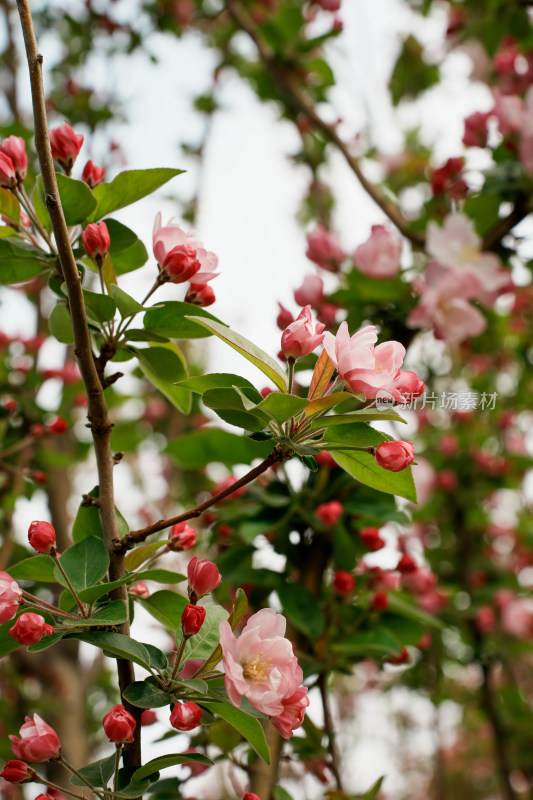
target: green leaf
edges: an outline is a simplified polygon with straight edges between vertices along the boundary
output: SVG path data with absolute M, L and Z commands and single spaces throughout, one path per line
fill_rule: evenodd
M 336 652 L 348 654 L 352 656 L 362 657 L 373 656 L 381 657 L 398 653 L 401 647 L 398 641 L 391 632 L 384 629 L 378 629 L 369 631 L 361 631 L 349 637 L 345 640 L 332 645 L 332 649 Z
M 235 594 L 232 611 L 229 620 L 232 630 L 234 630 L 245 614 L 248 609 L 248 600 L 246 595 L 242 588 L 238 588 Z
M 202 468 L 213 462 L 218 462 L 230 467 L 236 464 L 249 464 L 256 458 L 265 458 L 272 450 L 274 446 L 274 441 L 258 442 L 229 432 L 214 428 L 210 428 L 183 435 L 167 446 L 166 451 L 174 461 L 186 469 L 193 469 Z
M 100 583 L 79 591 L 78 594 L 79 599 L 83 602 L 92 603 L 101 597 L 111 592 L 115 589 L 132 580 L 131 574 L 125 576 L 112 582 Z
M 78 772 L 93 786 L 105 788 L 110 780 L 114 773 L 115 761 L 115 754 L 108 757 L 79 768 Z M 77 786 L 87 786 L 77 775 L 70 776 L 70 782 Z
M 180 381 L 179 385 L 195 393 L 202 394 L 208 390 L 238 387 L 244 389 L 248 389 L 257 393 L 258 397 L 262 399 L 261 395 L 247 379 L 237 375 L 224 373 L 214 373 L 211 374 L 196 376 Z
M 159 549 L 166 547 L 166 542 L 153 542 L 147 545 L 143 545 L 134 549 L 127 554 L 125 560 L 125 566 L 128 571 L 132 571 L 138 567 Z
M 190 638 L 186 644 L 183 657 L 184 662 L 191 659 L 200 659 L 205 660 L 210 656 L 219 643 L 219 626 L 221 622 L 227 620 L 229 615 L 227 611 L 221 606 L 217 605 L 211 605 L 206 608 L 206 617 L 199 632 Z M 182 640 L 182 633 L 180 627 L 176 639 L 178 646 Z
M 138 781 L 132 782 L 122 788 L 120 788 L 118 792 L 108 792 L 110 798 L 125 798 L 128 800 L 131 798 L 138 798 L 143 796 L 150 786 L 150 780 L 145 780 L 143 781 Z M 119 787 L 120 785 L 120 777 L 123 771 L 124 770 L 119 770 Z
M 0 284 L 10 284 L 25 281 L 55 266 L 56 262 L 55 258 L 45 258 L 41 256 L 32 248 L 28 246 L 19 246 L 6 240 L 0 239 Z
M 287 392 L 287 377 L 284 371 L 278 363 L 269 355 L 243 336 L 216 322 L 211 321 L 207 321 L 203 318 L 198 316 L 190 316 L 188 318 L 209 330 L 252 363 L 270 379 L 283 392 Z
M 280 586 L 278 593 L 285 614 L 295 627 L 304 633 L 312 640 L 317 638 L 323 633 L 325 622 L 322 610 L 316 597 L 300 584 L 292 583 L 285 583 Z
M 38 555 L 25 559 L 8 568 L 7 571 L 15 580 L 29 580 L 48 583 L 51 582 L 56 583 L 55 568 L 55 563 L 49 555 Z
M 272 791 L 274 800 L 293 800 L 292 796 L 281 786 L 275 786 Z
M 88 184 L 83 181 L 70 178 L 60 173 L 56 173 L 59 194 L 67 225 L 72 226 L 84 222 L 89 216 L 96 206 L 96 199 Z M 39 175 L 38 182 L 39 188 L 42 192 L 42 179 Z
M 170 570 L 162 569 L 149 569 L 134 575 L 135 580 L 152 580 L 161 583 L 172 584 L 181 582 L 187 579 L 184 575 Z
M 46 635 L 37 643 L 28 647 L 28 652 L 40 652 L 47 649 L 55 644 L 62 639 L 66 635 L 66 631 L 61 631 L 50 635 Z
M 114 269 L 115 275 L 123 275 L 140 267 L 148 260 L 148 254 L 144 245 L 133 231 L 126 226 L 116 220 L 108 218 L 105 222 L 107 226 L 111 241 L 109 252 L 109 256 Z M 90 262 L 89 267 L 96 271 L 97 267 Z
M 217 413 L 225 422 L 250 431 L 260 431 L 267 426 L 270 417 L 256 410 L 257 406 L 252 402 L 248 402 L 246 397 L 234 388 L 224 388 L 220 389 L 208 389 L 202 396 L 203 403 Z
M 181 339 L 196 338 L 203 338 L 212 334 L 194 322 L 190 321 L 187 315 L 193 313 L 203 318 L 222 324 L 218 319 L 205 310 L 184 302 L 172 301 L 168 301 L 159 303 L 147 311 L 144 318 L 144 328 L 164 336 Z
M 357 800 L 377 800 L 382 784 L 386 776 L 381 776 L 371 787 L 364 795 L 357 795 Z
M 190 392 L 175 385 L 176 381 L 186 377 L 186 371 L 183 357 L 177 347 L 172 344 L 157 346 L 144 349 L 134 349 L 139 361 L 139 366 L 146 378 L 177 408 L 185 414 L 189 413 L 191 402 Z
M 84 289 L 83 293 L 88 316 L 99 323 L 106 322 L 113 320 L 115 315 L 117 306 L 113 298 L 105 294 L 97 293 Z
M 124 622 L 128 619 L 127 607 L 123 600 L 116 600 L 98 609 L 91 617 L 85 618 L 79 618 L 75 620 L 67 619 L 64 622 L 65 625 L 88 627 L 103 626 L 111 626 L 118 625 Z
M 406 423 L 406 420 L 400 416 L 397 412 L 391 409 L 385 410 L 378 410 L 374 409 L 363 409 L 342 415 L 334 415 L 322 417 L 312 421 L 312 427 L 315 431 L 320 428 L 362 422 L 393 420 L 399 422 Z
M 279 423 L 282 423 L 301 412 L 308 405 L 309 401 L 294 395 L 276 392 L 272 392 L 260 402 L 257 408 Z
M 210 711 L 217 714 L 235 729 L 246 739 L 257 754 L 268 764 L 270 763 L 270 754 L 263 730 L 259 720 L 245 713 L 241 710 L 231 705 L 220 702 L 207 701 L 202 700 L 201 705 L 206 707 Z
M 136 681 L 129 685 L 123 693 L 123 697 L 133 705 L 142 708 L 156 708 L 163 707 L 170 704 L 173 700 L 172 696 L 161 689 L 158 683 L 152 676 L 142 681 Z
M 203 764 L 212 765 L 214 762 L 205 755 L 198 753 L 184 753 L 180 754 L 171 754 L 160 756 L 150 761 L 135 771 L 132 777 L 133 780 L 138 781 L 168 767 L 189 762 L 195 762 Z
M 9 631 L 13 624 L 13 619 L 0 625 L 0 659 L 18 649 L 20 646 L 16 639 L 15 639 L 9 635 Z
M 86 505 L 84 500 L 79 508 L 73 525 L 72 536 L 74 542 L 77 543 L 90 536 L 101 538 L 103 539 L 103 534 L 99 511 L 97 506 L 92 504 Z M 129 528 L 128 524 L 118 509 L 115 507 L 117 522 L 118 533 L 121 538 L 129 532 Z M 99 494 L 99 487 L 95 486 L 89 493 L 89 497 L 98 498 Z
M 0 214 L 6 217 L 13 222 L 18 223 L 20 219 L 20 204 L 14 193 L 5 188 L 1 187 L 0 190 Z
M 415 503 L 417 502 L 416 491 L 410 467 L 398 472 L 388 471 L 378 465 L 372 455 L 364 452 L 335 450 L 335 447 L 341 445 L 364 447 L 375 446 L 384 441 L 389 441 L 393 438 L 380 433 L 362 422 L 329 427 L 321 444 L 330 451 L 337 464 L 356 480 L 375 489 L 391 494 L 401 496 Z
M 114 283 L 111 287 L 111 294 L 122 318 L 125 318 L 133 316 L 138 313 L 144 311 L 144 307 L 128 294 L 116 285 Z
M 388 592 L 389 603 L 388 610 L 396 613 L 423 625 L 425 627 L 430 627 L 436 629 L 442 629 L 444 626 L 441 620 L 427 613 L 413 604 L 397 593 Z
M 60 342 L 66 344 L 74 344 L 74 334 L 70 315 L 65 302 L 60 302 L 55 305 L 50 314 L 48 322 L 50 333 Z
M 148 646 L 130 637 L 123 634 L 104 631 L 89 631 L 72 634 L 69 634 L 69 638 L 79 639 L 92 645 L 116 657 L 130 660 L 150 671 L 152 667 L 153 656 Z
M 109 567 L 109 556 L 102 540 L 91 535 L 64 551 L 59 560 L 61 565 L 76 591 L 92 586 L 104 577 Z M 66 585 L 63 577 L 56 567 L 56 577 L 59 583 Z
M 109 183 L 103 183 L 94 188 L 94 195 L 98 201 L 90 220 L 92 222 L 99 220 L 116 210 L 130 205 L 153 192 L 172 178 L 182 173 L 183 169 L 157 168 L 156 169 L 130 170 L 119 173 L 114 180 Z
M 153 594 L 148 598 L 135 598 L 148 612 L 164 626 L 173 633 L 177 631 L 181 624 L 181 615 L 187 603 L 187 599 L 183 596 L 169 590 L 161 590 Z

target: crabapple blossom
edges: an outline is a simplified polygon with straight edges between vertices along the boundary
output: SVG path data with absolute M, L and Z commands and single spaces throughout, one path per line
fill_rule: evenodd
M 414 458 L 414 445 L 410 442 L 399 440 L 395 441 L 383 442 L 375 448 L 375 459 L 377 464 L 388 470 L 395 472 L 403 470 L 413 462 Z
M 324 335 L 322 332 L 326 326 L 321 323 L 316 323 L 313 330 L 313 325 L 312 314 L 310 305 L 306 305 L 302 310 L 295 321 L 288 326 L 283 332 L 281 338 L 281 344 L 282 350 L 287 358 L 296 359 L 309 354 L 323 341 Z
M 316 309 L 322 304 L 324 296 L 324 284 L 322 278 L 317 275 L 306 275 L 300 288 L 295 289 L 293 294 L 295 302 L 302 307 L 309 305 Z
M 306 709 L 310 702 L 307 696 L 307 687 L 300 686 L 289 697 L 283 698 L 282 702 L 283 706 L 283 711 L 278 715 L 271 718 L 272 723 L 283 738 L 288 739 L 292 737 L 292 732 L 303 724 Z
M 373 225 L 370 237 L 367 241 L 357 247 L 353 255 L 354 261 L 359 271 L 368 276 L 377 279 L 389 279 L 395 276 L 401 269 L 400 261 L 402 248 L 402 240 L 400 236 L 383 225 Z
M 103 182 L 106 170 L 98 167 L 93 164 L 92 160 L 88 160 L 83 169 L 82 174 L 82 180 L 88 184 L 91 189 Z
M 280 310 L 277 317 L 276 323 L 279 329 L 283 331 L 287 327 L 295 321 L 293 314 L 287 309 L 278 301 L 278 305 Z
M 352 573 L 345 570 L 336 570 L 332 582 L 332 587 L 335 592 L 340 595 L 349 595 L 353 592 L 356 582 L 355 578 Z
M 186 702 L 177 702 L 172 711 L 170 717 L 170 724 L 176 729 L 180 731 L 189 731 L 195 729 L 200 724 L 203 712 L 201 708 L 190 700 Z
M 488 121 L 491 115 L 490 112 L 474 112 L 465 118 L 464 123 L 464 133 L 462 141 L 465 146 L 470 147 L 486 147 L 488 140 Z
M 196 240 L 194 232 L 186 233 L 177 223 L 170 221 L 166 226 L 162 225 L 160 212 L 156 217 L 153 232 L 153 252 L 161 271 L 170 282 L 179 283 L 191 280 L 194 276 L 194 284 L 201 284 L 206 283 L 215 277 L 218 259 L 215 254 L 204 249 L 202 245 Z
M 9 629 L 9 635 L 17 640 L 20 645 L 27 646 L 38 643 L 46 635 L 52 635 L 55 631 L 53 626 L 49 625 L 41 615 L 31 612 L 27 612 L 20 615 L 13 626 Z
M 181 522 L 172 526 L 169 533 L 169 541 L 167 545 L 167 549 L 178 551 L 188 550 L 194 547 L 196 543 L 196 530 L 190 526 L 185 522 Z
M 39 715 L 35 714 L 33 718 L 26 716 L 24 724 L 20 728 L 20 738 L 13 735 L 9 736 L 13 753 L 17 758 L 31 762 L 44 762 L 57 757 L 60 752 L 61 744 L 55 730 L 44 721 Z
M 333 501 L 319 505 L 316 510 L 316 515 L 325 527 L 331 527 L 336 524 L 343 514 L 343 505 L 338 501 L 333 500 Z
M 187 568 L 189 591 L 189 597 L 194 601 L 211 592 L 220 584 L 221 580 L 220 572 L 215 564 L 205 559 L 200 560 L 195 556 L 189 563 Z
M 327 230 L 324 225 L 319 223 L 311 233 L 307 237 L 307 249 L 306 254 L 307 258 L 315 263 L 320 267 L 328 271 L 336 272 L 346 257 L 343 249 L 336 235 Z
M 105 715 L 102 721 L 104 731 L 109 740 L 117 744 L 122 743 L 129 743 L 133 741 L 136 722 L 132 715 L 127 711 L 122 704 L 117 704 Z
M 147 599 L 150 595 L 150 591 L 148 587 L 145 583 L 141 581 L 137 581 L 128 589 L 129 593 L 134 595 L 143 599 Z
M 216 299 L 213 289 L 206 283 L 194 282 L 191 283 L 184 299 L 188 303 L 202 307 L 207 307 L 213 304 Z
M 62 125 L 52 129 L 49 132 L 49 136 L 53 159 L 58 163 L 69 173 L 81 149 L 84 139 L 83 135 L 75 133 L 69 123 L 65 121 Z
M 14 166 L 17 182 L 22 182 L 25 178 L 27 173 L 28 161 L 26 150 L 25 140 L 19 136 L 11 135 L 2 141 L 0 145 L 0 152 L 9 158 Z
M 22 597 L 22 591 L 18 585 L 8 573 L 0 571 L 0 624 L 10 620 L 15 616 Z
M 46 521 L 39 521 L 35 520 L 31 522 L 28 531 L 28 541 L 32 548 L 41 553 L 46 554 L 50 553 L 55 546 L 56 542 L 56 533 L 54 527 Z
M 189 637 L 198 633 L 202 626 L 206 616 L 206 610 L 204 607 L 189 603 L 185 607 L 182 613 L 181 620 L 183 635 Z
M 374 552 L 379 550 L 385 547 L 385 542 L 379 534 L 379 528 L 370 526 L 361 529 L 359 532 L 359 536 L 365 547 Z
M 0 186 L 6 188 L 12 188 L 16 185 L 17 181 L 15 167 L 10 157 L 0 151 Z
M 141 715 L 141 726 L 149 726 L 157 722 L 157 716 L 156 712 L 152 709 L 145 709 Z

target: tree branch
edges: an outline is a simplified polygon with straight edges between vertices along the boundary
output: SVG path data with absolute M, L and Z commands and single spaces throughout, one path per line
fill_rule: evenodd
M 409 222 L 404 216 L 400 208 L 377 186 L 368 180 L 364 174 L 358 159 L 350 151 L 347 145 L 338 134 L 335 126 L 325 122 L 317 112 L 312 102 L 293 81 L 287 72 L 279 63 L 274 52 L 263 38 L 259 29 L 237 0 L 226 0 L 226 6 L 230 15 L 236 24 L 250 36 L 256 47 L 261 60 L 290 106 L 296 111 L 304 114 L 327 139 L 337 147 L 364 190 L 368 194 L 402 234 L 418 247 L 423 247 L 425 241 L 423 235 L 411 231 Z
M 114 501 L 113 470 L 114 465 L 110 445 L 110 438 L 112 427 L 102 387 L 93 357 L 80 276 L 73 253 L 58 190 L 48 133 L 42 66 L 43 59 L 38 50 L 30 7 L 28 0 L 16 0 L 22 27 L 29 69 L 35 129 L 35 143 L 41 170 L 46 203 L 56 243 L 61 272 L 67 288 L 68 302 L 74 334 L 75 353 L 86 390 L 88 405 L 88 416 L 95 449 L 99 483 L 99 508 L 106 547 L 110 555 L 110 580 L 114 581 L 124 574 L 124 556 L 114 550 L 113 542 L 118 536 Z M 136 767 L 141 765 L 140 746 L 140 735 L 137 735 L 134 742 L 126 747 L 124 753 L 124 762 L 126 766 Z M 121 693 L 134 679 L 133 663 L 117 659 L 117 665 Z M 124 587 L 120 587 L 114 595 L 127 601 L 127 595 Z M 121 633 L 129 634 L 129 622 L 121 626 Z M 127 706 L 131 713 L 139 719 L 139 709 Z M 139 722 L 135 733 L 140 734 Z
M 337 790 L 344 794 L 345 792 L 340 772 L 340 758 L 336 742 L 336 737 L 335 728 L 331 712 L 327 690 L 327 676 L 324 671 L 318 678 L 318 684 L 323 708 L 324 720 L 324 726 L 328 740 L 328 752 L 330 756 L 330 766 L 336 781 Z

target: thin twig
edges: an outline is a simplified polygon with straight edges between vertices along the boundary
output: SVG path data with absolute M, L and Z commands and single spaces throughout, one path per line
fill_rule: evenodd
M 324 720 L 324 726 L 328 739 L 328 752 L 330 756 L 330 767 L 334 775 L 338 791 L 344 794 L 345 792 L 340 772 L 340 758 L 336 743 L 336 736 L 333 719 L 329 705 L 329 700 L 327 690 L 327 677 L 326 673 L 321 673 L 318 680 L 318 684 L 323 708 Z

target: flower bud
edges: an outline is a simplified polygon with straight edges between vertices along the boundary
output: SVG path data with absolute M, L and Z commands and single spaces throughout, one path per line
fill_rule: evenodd
M 15 168 L 12 161 L 8 156 L 1 152 L 0 153 L 0 186 L 6 188 L 14 188 L 17 182 Z
M 167 545 L 167 549 L 175 551 L 181 551 L 190 549 L 194 547 L 196 543 L 196 530 L 190 526 L 185 522 L 175 524 L 171 527 L 169 535 L 169 541 Z
M 291 312 L 278 302 L 278 305 L 280 309 L 276 321 L 278 328 L 282 331 L 295 321 L 294 317 Z
M 191 282 L 188 290 L 184 299 L 188 303 L 196 305 L 200 307 L 207 307 L 211 305 L 215 302 L 216 298 L 213 290 L 208 283 L 195 283 Z
M 150 591 L 148 587 L 144 582 L 138 581 L 132 585 L 129 589 L 129 593 L 137 596 L 144 599 L 148 598 L 150 595 Z
M 22 591 L 14 579 L 6 572 L 0 571 L 0 623 L 6 622 L 14 618 L 18 609 L 22 596 Z
M 310 305 L 306 305 L 302 310 L 295 321 L 288 326 L 283 332 L 281 338 L 281 344 L 282 350 L 287 358 L 297 359 L 309 354 L 323 341 L 324 337 L 323 331 L 325 326 L 321 323 L 316 323 L 313 330 L 313 325 L 312 314 Z
M 182 629 L 184 636 L 191 636 L 198 633 L 202 626 L 206 616 L 206 609 L 203 607 L 189 603 L 185 607 L 182 613 L 181 620 Z
M 396 567 L 399 572 L 403 574 L 412 573 L 417 571 L 418 567 L 413 557 L 409 553 L 404 553 L 400 558 Z
M 53 433 L 59 435 L 65 433 L 68 429 L 68 424 L 64 418 L 58 416 L 54 418 L 51 422 L 46 425 L 47 432 Z
M 105 715 L 102 721 L 104 730 L 107 737 L 113 742 L 117 744 L 122 743 L 129 743 L 133 741 L 136 724 L 135 720 L 131 714 L 121 704 L 117 704 Z
M 307 246 L 306 257 L 322 268 L 328 271 L 335 272 L 339 270 L 341 264 L 345 258 L 345 253 L 336 235 L 327 230 L 323 225 L 319 223 L 314 230 L 307 237 Z
M 15 623 L 9 630 L 9 635 L 17 640 L 20 645 L 27 646 L 38 643 L 44 636 L 53 634 L 55 630 L 52 625 L 47 624 L 42 616 L 36 613 L 30 612 L 26 612 L 19 616 Z
M 409 653 L 408 651 L 404 646 L 398 655 L 391 655 L 386 659 L 388 663 L 395 665 L 401 665 L 406 664 L 409 660 Z
M 261 800 L 258 795 L 255 794 L 255 793 L 249 792 L 243 796 L 243 800 Z
M 41 793 L 34 799 L 37 800 L 58 800 L 49 794 Z
M 6 762 L 3 770 L 0 774 L 0 777 L 6 781 L 13 784 L 20 783 L 27 781 L 32 780 L 33 772 L 28 766 L 27 764 L 19 760 L 11 760 Z
M 211 592 L 220 584 L 221 580 L 220 572 L 215 564 L 205 559 L 200 560 L 195 556 L 189 563 L 187 568 L 189 597 L 194 601 Z
M 383 591 L 378 591 L 374 593 L 371 602 L 371 608 L 376 611 L 381 611 L 386 610 L 389 605 L 389 599 L 387 593 Z
M 157 717 L 156 712 L 152 709 L 145 709 L 141 715 L 141 726 L 149 726 L 157 722 Z
M 377 551 L 381 549 L 385 546 L 385 541 L 379 536 L 379 528 L 375 527 L 367 527 L 359 530 L 359 535 L 364 545 L 371 551 Z
M 84 139 L 83 135 L 75 133 L 69 123 L 65 121 L 62 125 L 50 130 L 49 135 L 53 159 L 64 168 L 69 174 L 81 149 Z
M 383 442 L 375 448 L 374 456 L 377 464 L 386 469 L 395 472 L 401 471 L 414 462 L 414 446 L 411 442 L 403 441 L 390 441 L 388 442 Z
M 59 738 L 53 728 L 46 723 L 39 715 L 35 714 L 33 719 L 27 716 L 20 730 L 20 739 L 13 735 L 9 736 L 13 753 L 17 758 L 31 762 L 44 762 L 58 757 L 61 747 Z
M 294 291 L 293 295 L 296 303 L 300 306 L 310 305 L 314 308 L 318 308 L 322 304 L 324 297 L 324 284 L 322 278 L 316 275 L 307 275 L 304 279 L 302 285 Z
M 322 504 L 316 508 L 316 515 L 325 527 L 331 527 L 337 523 L 343 514 L 343 507 L 341 503 L 337 501 L 330 501 L 330 502 Z
M 197 705 L 191 701 L 185 702 L 178 702 L 172 710 L 170 717 L 170 724 L 176 729 L 180 731 L 189 731 L 195 728 L 200 724 L 202 716 L 202 709 Z
M 55 547 L 56 541 L 56 535 L 54 527 L 49 523 L 45 521 L 39 521 L 33 520 L 28 528 L 28 540 L 30 545 L 38 552 L 48 554 Z
M 97 223 L 89 223 L 81 235 L 82 243 L 88 255 L 97 263 L 103 261 L 110 247 L 110 236 L 106 225 L 104 221 Z
M 9 158 L 14 166 L 17 182 L 22 182 L 25 178 L 27 173 L 28 161 L 25 142 L 22 137 L 11 135 L 2 141 L 0 148 L 0 152 Z
M 315 456 L 315 459 L 319 466 L 324 467 L 330 469 L 336 468 L 337 464 L 332 455 L 327 451 L 322 451 Z
M 93 164 L 92 160 L 88 160 L 84 168 L 82 174 L 82 180 L 88 184 L 91 189 L 103 182 L 105 175 L 105 168 L 99 168 Z
M 343 570 L 337 570 L 334 575 L 332 586 L 336 593 L 342 595 L 351 595 L 356 585 L 355 577 L 350 572 Z

